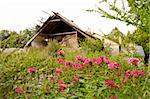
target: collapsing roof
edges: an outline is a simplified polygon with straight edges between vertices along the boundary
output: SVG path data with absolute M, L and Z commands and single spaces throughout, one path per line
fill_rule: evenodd
M 91 35 L 87 33 L 82 30 L 74 23 L 72 22 L 74 21 L 69 20 L 63 16 L 58 13 L 53 12 L 54 14 L 54 15 L 48 18 L 44 23 L 33 37 L 26 43 L 25 47 L 30 46 L 31 44 L 38 36 L 43 37 L 45 38 L 43 39 L 47 39 L 52 38 L 58 36 L 64 37 L 66 35 L 71 35 L 76 34 L 77 37 L 84 38 L 96 38 Z M 74 36 L 75 38 L 75 35 Z

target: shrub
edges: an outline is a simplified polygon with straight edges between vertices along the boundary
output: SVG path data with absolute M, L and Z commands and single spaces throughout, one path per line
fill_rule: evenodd
M 51 52 L 53 52 L 51 53 L 55 52 L 61 48 L 61 45 L 55 40 L 50 40 L 48 43 L 47 49 Z
M 103 42 L 102 44 L 101 40 L 97 39 L 96 40 L 92 39 L 85 39 L 84 41 L 80 42 L 80 46 L 84 48 L 86 50 L 87 49 L 91 51 L 102 51 L 104 46 L 103 47 Z

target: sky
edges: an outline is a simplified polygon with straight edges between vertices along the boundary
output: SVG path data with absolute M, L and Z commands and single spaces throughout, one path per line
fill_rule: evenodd
M 91 9 L 92 9 L 96 8 L 97 4 L 98 4 L 99 0 L 0 0 L 0 30 L 5 29 L 13 30 L 18 31 L 28 28 L 32 28 L 33 27 L 37 24 L 39 24 L 39 20 L 43 17 L 45 21 L 51 14 L 52 16 L 52 11 L 58 12 L 59 13 L 69 19 L 75 21 L 73 22 L 79 26 L 79 27 L 85 31 L 90 29 L 93 32 L 100 34 L 102 34 L 102 32 L 106 34 L 108 34 L 113 28 L 118 27 L 120 31 L 124 33 L 125 34 L 129 31 L 133 32 L 135 28 L 136 27 L 130 26 L 125 26 L 127 25 L 123 22 L 102 18 L 99 14 L 95 13 L 91 13 L 84 10 Z M 104 10 L 106 7 L 104 4 L 103 6 Z M 44 11 L 50 14 L 47 14 L 42 11 Z

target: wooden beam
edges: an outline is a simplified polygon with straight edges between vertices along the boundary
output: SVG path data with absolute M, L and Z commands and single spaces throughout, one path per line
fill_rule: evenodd
M 54 19 L 52 20 L 48 21 L 50 22 L 58 22 L 62 20 L 60 19 Z
M 49 36 L 54 36 L 65 35 L 76 34 L 77 32 L 78 31 L 74 31 L 72 32 L 65 32 L 52 34 Z
M 51 20 L 49 21 L 45 24 L 43 24 L 43 28 L 42 26 L 39 31 L 28 41 L 24 47 L 26 47 L 39 35 L 43 30 L 45 28 L 49 25 L 50 22 L 51 24 Z M 56 24 L 51 31 L 57 27 L 58 23 L 56 23 Z M 55 21 L 56 21 L 56 20 L 55 19 Z M 57 21 L 58 21 L 58 20 L 57 19 Z
M 55 15 L 60 17 L 61 20 L 70 26 L 84 36 L 88 38 L 90 38 L 90 37 L 95 39 L 96 38 L 91 35 L 83 31 L 75 24 L 71 21 L 64 17 L 58 13 L 56 13 L 52 11 Z
M 64 32 L 52 34 L 40 34 L 40 36 L 46 36 L 51 37 L 55 36 L 66 35 L 77 34 L 77 31 L 73 31 L 71 32 Z

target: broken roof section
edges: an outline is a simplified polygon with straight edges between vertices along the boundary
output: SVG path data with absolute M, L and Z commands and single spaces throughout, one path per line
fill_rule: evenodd
M 89 38 L 96 38 L 94 37 L 90 34 L 87 33 L 82 30 L 72 21 L 61 15 L 58 13 L 54 12 L 53 11 L 54 15 L 49 17 L 44 23 L 33 37 L 26 43 L 25 47 L 29 46 L 34 39 L 39 35 L 47 35 L 51 36 L 56 33 L 61 33 L 59 34 L 66 33 L 72 33 L 69 31 L 77 31 L 77 35 L 82 35 L 82 37 Z M 60 31 L 60 28 L 57 27 L 60 27 L 60 24 L 62 28 L 63 26 L 63 31 Z M 68 30 L 69 29 L 71 30 Z

